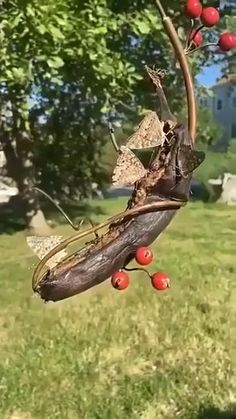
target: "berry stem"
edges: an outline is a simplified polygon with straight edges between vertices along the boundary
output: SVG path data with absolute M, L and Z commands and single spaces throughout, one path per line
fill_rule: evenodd
M 149 276 L 147 277 L 151 278 L 151 276 L 148 271 L 144 268 L 129 268 L 123 267 L 122 269 L 129 272 L 136 271 L 140 271 L 144 272 Z
M 191 50 L 187 50 L 185 53 L 186 55 L 190 55 L 202 49 L 204 49 L 212 46 L 217 47 L 218 45 L 218 43 L 208 43 L 206 44 L 205 44 L 195 48 L 196 49 Z
M 193 143 L 195 142 L 196 132 L 196 121 L 197 117 L 196 104 L 194 89 L 193 81 L 188 61 L 186 57 L 185 52 L 175 28 L 170 18 L 166 14 L 161 4 L 160 0 L 155 0 L 157 7 L 162 18 L 163 25 L 166 32 L 169 38 L 174 50 L 178 61 L 180 65 L 184 80 L 187 98 L 188 112 L 188 126 L 190 134 L 192 138 Z
M 191 33 L 190 31 L 187 38 L 187 39 L 185 51 L 185 54 L 187 54 L 190 49 L 191 51 L 192 44 L 194 44 L 193 40 L 198 33 L 204 28 L 204 25 L 200 25 L 196 30 Z M 190 39 L 190 35 L 191 37 L 193 39 Z M 193 29 L 193 26 L 192 27 Z
M 189 47 L 190 43 L 190 34 L 192 33 L 194 26 L 194 19 L 191 19 L 190 24 L 190 29 L 187 37 L 185 43 L 185 49 L 186 51 Z

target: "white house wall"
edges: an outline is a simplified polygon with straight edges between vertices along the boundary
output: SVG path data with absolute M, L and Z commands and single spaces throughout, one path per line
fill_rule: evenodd
M 211 101 L 211 106 L 213 114 L 215 121 L 221 125 L 223 131 L 221 141 L 220 139 L 220 144 L 227 146 L 232 138 L 232 125 L 236 123 L 236 107 L 234 102 L 233 104 L 233 97 L 236 101 L 236 85 L 224 84 L 220 85 L 220 84 L 213 87 L 214 96 Z M 218 100 L 222 102 L 222 109 L 217 109 Z

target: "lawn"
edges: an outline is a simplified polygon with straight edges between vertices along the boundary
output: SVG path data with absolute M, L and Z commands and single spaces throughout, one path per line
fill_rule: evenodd
M 27 248 L 23 232 L 0 236 L 1 271 L 0 280 L 0 418 L 85 419 L 173 419 L 177 418 L 218 419 L 228 418 L 226 410 L 236 402 L 236 385 L 233 371 L 236 360 L 236 338 L 232 338 L 236 328 L 235 318 L 236 310 L 235 276 L 236 272 L 236 208 L 199 204 L 190 204 L 180 211 L 169 228 L 152 247 L 155 253 L 155 260 L 152 269 L 167 271 L 171 278 L 171 288 L 168 292 L 159 293 L 152 289 L 147 278 L 141 274 L 132 275 L 132 283 L 128 290 L 121 292 L 113 290 L 108 281 L 92 290 L 63 302 L 45 304 L 31 293 L 31 277 L 35 259 Z M 101 212 L 96 219 L 100 220 L 124 207 L 124 200 L 112 200 L 103 202 L 94 202 L 94 212 Z M 60 225 L 53 232 L 68 235 L 72 232 L 68 226 Z

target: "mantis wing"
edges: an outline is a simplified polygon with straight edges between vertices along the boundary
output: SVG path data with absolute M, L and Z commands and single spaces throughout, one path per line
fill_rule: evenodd
M 44 258 L 49 252 L 50 251 L 63 241 L 64 241 L 64 237 L 62 236 L 48 236 L 44 237 L 36 236 L 28 236 L 26 239 L 27 243 L 29 247 L 40 260 Z M 66 250 L 61 250 L 63 251 L 60 251 L 47 261 L 47 266 L 51 269 L 57 265 L 67 254 Z
M 112 180 L 114 185 L 134 185 L 135 182 L 140 179 L 146 174 L 146 170 L 141 162 L 129 148 L 124 146 L 121 146 L 118 157 L 116 166 L 114 170 Z
M 131 149 L 140 149 L 144 148 L 144 149 L 156 147 L 162 145 L 165 139 L 165 134 L 163 130 L 164 123 L 159 120 L 157 113 L 153 111 L 148 113 L 141 122 L 136 132 L 129 137 L 126 146 Z

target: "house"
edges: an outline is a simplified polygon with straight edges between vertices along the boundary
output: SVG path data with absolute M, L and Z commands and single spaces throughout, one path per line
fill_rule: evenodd
M 228 64 L 228 68 L 222 76 L 217 82 L 217 83 L 209 89 L 213 92 L 212 98 L 208 99 L 208 106 L 212 112 L 214 120 L 220 125 L 222 132 L 221 137 L 217 145 L 217 148 L 222 149 L 226 149 L 232 139 L 236 139 L 236 53 L 234 53 L 229 57 Z

